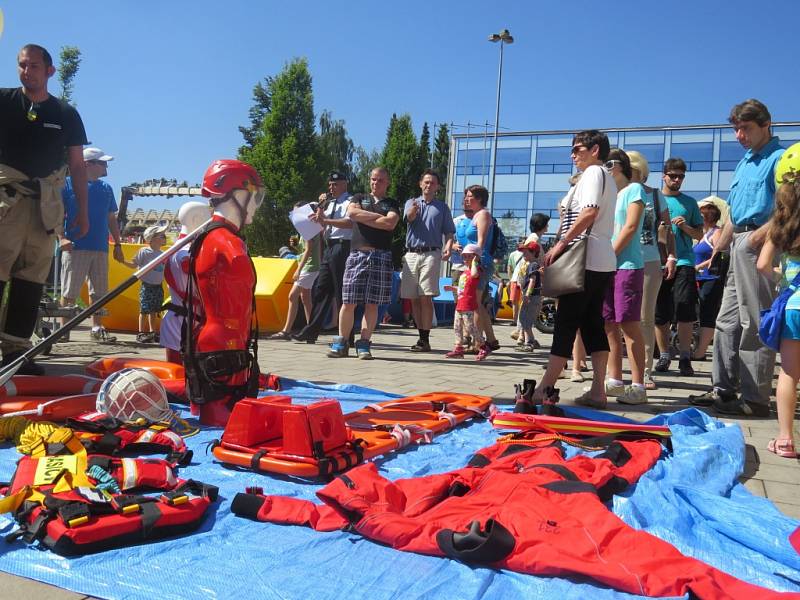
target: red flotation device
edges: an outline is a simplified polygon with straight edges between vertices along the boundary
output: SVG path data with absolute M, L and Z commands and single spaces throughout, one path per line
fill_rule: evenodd
M 284 396 L 269 396 L 258 398 L 246 398 L 236 403 L 221 439 L 214 447 L 213 454 L 221 462 L 263 471 L 308 477 L 324 476 L 344 471 L 366 460 L 413 443 L 428 441 L 435 435 L 448 430 L 467 419 L 490 416 L 491 399 L 487 397 L 445 392 L 424 394 L 370 405 L 343 416 L 339 402 L 332 400 L 322 400 L 306 406 L 292 404 L 291 398 Z
M 95 409 L 96 394 L 102 383 L 101 379 L 79 375 L 51 376 L 35 376 L 15 375 L 0 388 L 0 417 L 13 415 L 24 416 L 32 420 L 45 420 L 62 422 L 66 419 Z
M 495 428 L 506 430 L 526 431 L 533 430 L 550 431 L 575 436 L 598 436 L 629 433 L 634 434 L 650 434 L 657 437 L 667 438 L 671 436 L 670 427 L 630 423 L 607 422 L 585 419 L 504 412 L 498 412 L 492 416 L 491 420 Z

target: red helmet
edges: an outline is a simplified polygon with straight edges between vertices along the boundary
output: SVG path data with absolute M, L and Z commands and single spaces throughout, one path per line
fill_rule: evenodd
M 256 170 L 248 164 L 238 160 L 228 159 L 215 160 L 209 167 L 204 174 L 202 185 L 202 194 L 207 197 L 218 197 L 227 195 L 231 191 L 239 189 L 264 188 L 261 178 Z

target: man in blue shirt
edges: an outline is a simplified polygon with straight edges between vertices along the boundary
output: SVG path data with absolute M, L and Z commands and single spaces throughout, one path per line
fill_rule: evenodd
M 67 178 L 62 194 L 65 211 L 65 232 L 59 241 L 61 252 L 61 306 L 73 305 L 88 277 L 90 298 L 93 303 L 108 292 L 108 238 L 110 232 L 114 242 L 113 256 L 118 262 L 124 260 L 117 218 L 117 207 L 112 187 L 100 179 L 107 175 L 107 162 L 114 159 L 98 148 L 91 147 L 82 150 L 88 181 L 88 204 L 89 230 L 86 235 L 77 240 L 74 229 L 70 227 L 78 208 L 71 178 Z M 96 312 L 93 316 L 92 338 L 98 340 L 110 340 L 101 324 L 101 318 Z
M 655 321 L 655 332 L 660 354 L 654 371 L 665 372 L 669 370 L 670 360 L 669 337 L 669 326 L 673 321 L 677 321 L 679 352 L 679 373 L 684 376 L 694 376 L 694 371 L 691 365 L 691 345 L 693 325 L 697 317 L 697 293 L 694 263 L 693 240 L 702 239 L 702 218 L 695 199 L 680 192 L 686 172 L 686 164 L 681 158 L 670 158 L 664 164 L 662 193 L 670 214 L 675 241 L 676 255 L 668 257 L 668 261 L 677 261 L 675 277 L 662 282 L 656 304 Z
M 429 338 L 433 315 L 433 298 L 439 295 L 439 280 L 442 260 L 447 260 L 450 256 L 455 228 L 450 210 L 446 203 L 435 198 L 440 184 L 438 174 L 430 169 L 426 169 L 418 183 L 422 192 L 422 197 L 407 200 L 403 213 L 408 223 L 406 238 L 406 253 L 403 257 L 403 268 L 401 280 L 401 297 L 412 301 L 412 313 L 419 332 L 419 339 L 410 349 L 415 352 L 427 352 L 431 350 Z
M 774 298 L 774 285 L 755 268 L 759 253 L 767 234 L 769 219 L 773 209 L 775 188 L 774 168 L 783 151 L 776 137 L 771 136 L 771 116 L 766 106 L 757 100 L 749 99 L 733 107 L 729 117 L 738 141 L 747 151 L 735 169 L 728 202 L 731 208 L 731 222 L 725 225 L 713 255 L 730 246 L 730 264 L 721 307 L 717 320 L 713 346 L 712 391 L 700 396 L 690 397 L 690 402 L 697 405 L 713 405 L 716 411 L 725 415 L 769 417 L 769 400 L 774 372 L 775 353 L 761 343 L 758 334 L 760 311 L 770 306 Z

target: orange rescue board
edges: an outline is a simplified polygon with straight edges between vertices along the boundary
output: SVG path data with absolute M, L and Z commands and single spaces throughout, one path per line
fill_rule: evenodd
M 0 416 L 21 412 L 32 412 L 25 415 L 28 419 L 36 421 L 43 420 L 61 422 L 84 413 L 96 410 L 96 393 L 88 393 L 61 397 L 49 396 L 17 396 L 12 398 L 0 399 Z
M 213 450 L 214 457 L 222 462 L 268 472 L 307 477 L 325 476 L 346 470 L 359 463 L 413 443 L 427 442 L 434 436 L 449 430 L 459 423 L 474 417 L 488 418 L 493 407 L 490 397 L 444 392 L 435 392 L 368 405 L 357 411 L 343 415 L 338 401 L 322 400 L 309 405 L 293 405 L 287 396 L 269 396 L 243 399 L 235 405 L 221 440 Z
M 183 366 L 171 362 L 135 357 L 108 357 L 99 359 L 86 366 L 85 370 L 88 375 L 104 379 L 113 373 L 126 368 L 138 368 L 146 370 L 150 372 L 158 378 L 162 380 L 185 380 L 185 371 Z

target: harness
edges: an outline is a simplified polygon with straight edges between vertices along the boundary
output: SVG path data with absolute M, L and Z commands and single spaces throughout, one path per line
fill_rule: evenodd
M 189 250 L 189 264 L 187 289 L 184 304 L 185 317 L 182 333 L 183 360 L 186 374 L 186 394 L 191 403 L 198 405 L 225 399 L 231 407 L 243 397 L 258 395 L 259 371 L 257 356 L 257 326 L 251 318 L 250 330 L 245 350 L 221 350 L 199 353 L 196 348 L 195 331 L 197 325 L 202 326 L 205 322 L 205 317 L 198 314 L 197 300 L 194 289 L 197 285 L 196 260 L 205 239 L 213 230 L 224 228 L 237 235 L 236 231 L 224 222 L 213 221 L 204 230 L 192 243 Z M 221 380 L 244 370 L 249 372 L 245 383 L 238 385 L 232 385 Z M 252 314 L 256 315 L 255 296 L 253 288 L 252 303 Z

